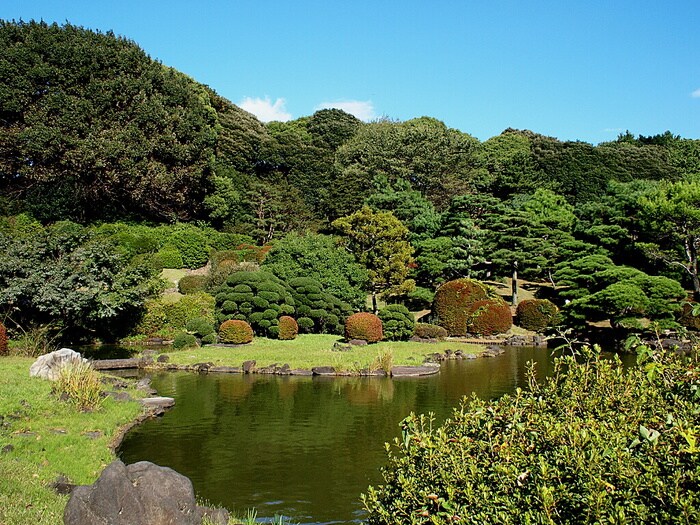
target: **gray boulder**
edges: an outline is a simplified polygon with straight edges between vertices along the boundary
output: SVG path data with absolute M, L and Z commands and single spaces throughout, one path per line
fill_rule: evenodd
M 87 360 L 82 358 L 81 354 L 65 347 L 61 349 L 41 356 L 31 365 L 29 373 L 31 377 L 38 377 L 54 381 L 58 379 L 61 369 L 69 365 L 78 364 Z
M 64 525 L 200 525 L 205 514 L 222 523 L 224 518 L 228 518 L 226 511 L 202 508 L 197 506 L 191 480 L 169 468 L 159 466 L 149 462 L 140 462 L 127 466 L 117 459 L 107 467 L 93 485 L 76 487 L 73 491 L 64 512 Z

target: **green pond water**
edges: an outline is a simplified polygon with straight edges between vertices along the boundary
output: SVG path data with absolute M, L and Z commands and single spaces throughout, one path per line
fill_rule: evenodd
M 241 515 L 254 507 L 261 519 L 282 515 L 297 523 L 343 523 L 361 520 L 364 516 L 360 496 L 369 486 L 381 483 L 380 467 L 386 462 L 385 443 L 400 435 L 399 422 L 411 412 L 424 413 L 433 412 L 439 423 L 449 416 L 462 397 L 474 393 L 484 399 L 496 398 L 525 384 L 527 361 L 534 361 L 539 378 L 552 371 L 551 353 L 547 349 L 513 348 L 498 357 L 444 363 L 438 375 L 412 379 L 287 377 L 252 375 L 161 373 L 150 376 L 159 395 L 174 397 L 177 405 L 161 418 L 150 420 L 129 432 L 118 452 L 122 460 L 129 463 L 145 460 L 173 468 L 191 479 L 198 497 L 212 504 L 224 506 Z

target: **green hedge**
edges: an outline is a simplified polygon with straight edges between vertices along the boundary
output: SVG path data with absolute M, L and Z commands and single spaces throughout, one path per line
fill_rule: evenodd
M 410 312 L 407 307 L 403 305 L 396 304 L 394 305 L 388 305 L 379 311 L 378 315 L 382 322 L 384 339 L 393 341 L 408 340 L 413 336 L 416 324 L 414 316 Z
M 645 361 L 644 365 L 624 369 L 618 358 L 602 359 L 596 350 L 581 356 L 556 359 L 552 377 L 542 382 L 531 369 L 528 389 L 487 402 L 475 396 L 465 399 L 449 420 L 439 426 L 429 417 L 412 415 L 403 421 L 401 438 L 394 441 L 380 487 L 370 488 L 364 498 L 368 525 L 418 523 L 483 525 L 604 523 L 609 524 L 679 524 L 700 523 L 700 412 L 697 408 L 700 389 L 700 372 L 696 355 L 692 360 L 663 353 Z

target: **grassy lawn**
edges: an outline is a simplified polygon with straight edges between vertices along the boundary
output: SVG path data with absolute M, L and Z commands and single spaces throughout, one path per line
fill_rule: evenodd
M 466 353 L 478 353 L 483 350 L 482 346 L 451 341 L 434 343 L 396 342 L 382 342 L 365 346 L 354 347 L 349 351 L 332 351 L 335 342 L 342 342 L 342 337 L 335 335 L 318 335 L 304 334 L 291 341 L 283 341 L 264 338 L 255 338 L 251 344 L 234 347 L 223 347 L 207 346 L 200 348 L 193 348 L 170 352 L 170 362 L 180 364 L 191 364 L 203 362 L 210 362 L 220 366 L 239 366 L 246 360 L 256 360 L 258 368 L 274 364 L 289 364 L 291 368 L 310 369 L 316 366 L 333 366 L 340 370 L 355 370 L 373 366 L 377 366 L 375 362 L 380 355 L 391 355 L 393 365 L 417 365 L 422 363 L 428 353 L 443 352 L 448 349 L 461 350 Z
M 77 484 L 93 483 L 103 468 L 116 458 L 108 447 L 119 427 L 135 419 L 142 411 L 138 402 L 117 402 L 107 397 L 99 410 L 90 413 L 80 412 L 72 405 L 58 400 L 51 392 L 51 382 L 29 377 L 29 368 L 34 359 L 14 357 L 0 357 L 0 449 L 10 444 L 14 449 L 0 452 L 0 524 L 61 524 L 67 497 L 55 494 L 47 485 L 61 473 Z

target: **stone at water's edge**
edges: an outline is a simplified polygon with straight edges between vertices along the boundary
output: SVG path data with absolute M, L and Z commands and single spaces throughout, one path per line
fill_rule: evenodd
M 106 467 L 94 485 L 77 487 L 73 491 L 64 512 L 64 525 L 93 525 L 97 524 L 122 525 L 200 525 L 204 514 L 215 519 L 215 523 L 226 524 L 229 517 L 227 512 L 223 510 L 216 511 L 197 506 L 191 481 L 186 477 L 169 468 L 159 466 L 149 462 L 140 462 L 126 466 L 121 461 L 117 460 Z
M 164 409 L 172 407 L 175 403 L 175 399 L 170 397 L 162 397 L 158 396 L 156 397 L 144 398 L 140 400 L 143 405 L 148 408 Z
M 31 366 L 29 372 L 31 377 L 38 377 L 54 381 L 58 379 L 61 370 L 67 365 L 78 364 L 86 361 L 79 353 L 67 348 L 62 349 L 40 356 Z
M 422 366 L 395 366 L 391 368 L 391 377 L 413 377 L 437 374 L 440 369 L 439 365 L 426 364 Z

